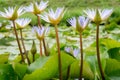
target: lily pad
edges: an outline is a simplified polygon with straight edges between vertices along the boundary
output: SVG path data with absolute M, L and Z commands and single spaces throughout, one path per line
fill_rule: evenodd
M 79 78 L 80 72 L 79 74 L 80 70 L 80 62 L 81 61 L 77 60 L 73 63 L 72 64 L 70 70 L 70 77 L 73 78 Z M 94 75 L 88 63 L 84 61 L 83 68 L 83 77 L 86 79 L 93 80 L 94 79 Z
M 106 46 L 108 50 L 113 48 L 117 48 L 120 47 L 120 42 L 117 41 L 112 39 L 103 39 L 102 44 Z
M 13 69 L 11 64 L 0 64 L 0 80 L 17 80 L 17 76 Z
M 51 56 L 50 57 L 42 67 L 37 69 L 33 72 L 30 74 L 26 74 L 24 78 L 22 79 L 25 80 L 48 80 L 55 77 L 58 77 L 58 71 L 59 73 L 58 66 L 58 54 L 53 54 L 55 55 Z M 63 72 L 66 68 L 67 70 L 67 68 L 70 64 L 74 62 L 75 59 L 71 56 L 67 55 L 69 54 L 61 53 L 62 70 Z M 41 61 L 38 61 L 38 65 L 39 63 Z
M 119 80 L 120 78 L 120 62 L 114 59 L 107 59 L 106 64 L 105 72 L 111 79 L 112 80 Z
M 11 64 L 13 65 L 14 70 L 19 77 L 20 80 L 22 80 L 22 79 L 27 71 L 27 65 L 25 64 L 15 63 Z
M 109 57 L 113 59 L 115 59 L 119 61 L 120 61 L 120 48 L 115 48 L 108 50 Z

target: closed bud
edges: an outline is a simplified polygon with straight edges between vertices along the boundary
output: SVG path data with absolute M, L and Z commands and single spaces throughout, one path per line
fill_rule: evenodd
M 36 54 L 37 50 L 36 45 L 33 39 L 32 49 L 31 47 L 31 52 L 33 55 Z

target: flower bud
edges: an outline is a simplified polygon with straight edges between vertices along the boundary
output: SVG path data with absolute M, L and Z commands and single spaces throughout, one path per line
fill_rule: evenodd
M 33 39 L 32 49 L 31 47 L 31 52 L 33 55 L 36 54 L 37 50 L 36 45 Z

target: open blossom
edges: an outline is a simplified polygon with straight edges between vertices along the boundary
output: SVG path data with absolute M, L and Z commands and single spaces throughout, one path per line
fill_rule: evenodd
M 28 25 L 31 21 L 31 19 L 27 18 L 19 18 L 21 19 L 17 19 L 15 22 L 17 27 L 21 29 L 22 29 Z
M 81 33 L 88 25 L 89 21 L 89 19 L 82 16 L 79 16 L 77 20 L 75 17 L 74 17 L 68 20 L 68 23 L 73 27 L 79 32 Z
M 25 8 L 21 6 L 20 8 L 14 7 L 8 7 L 8 9 L 6 9 L 5 7 L 4 12 L 1 12 L 0 10 L 0 16 L 10 20 L 15 20 L 20 16 L 25 13 L 24 9 Z
M 41 18 L 47 22 L 53 24 L 53 25 L 57 25 L 59 23 L 63 16 L 65 12 L 64 6 L 63 8 L 57 8 L 55 12 L 53 9 L 51 9 L 49 10 L 47 14 L 47 11 L 44 15 L 40 15 Z
M 49 32 L 48 31 L 48 28 L 40 27 L 42 28 L 35 26 L 34 26 L 32 30 L 33 30 L 33 33 L 34 31 L 36 35 L 39 40 L 40 40 L 44 39 L 45 33 Z
M 27 12 L 31 12 L 36 15 L 42 13 L 44 10 L 48 5 L 48 1 L 44 2 L 45 1 L 41 1 L 40 3 L 35 2 L 30 4 L 30 5 L 25 8 L 25 9 Z
M 75 57 L 77 57 L 80 52 L 80 50 L 76 48 L 74 50 L 73 47 L 65 47 L 65 51 L 71 54 Z
M 88 10 L 84 10 L 85 14 L 93 21 L 96 23 L 101 23 L 99 22 L 107 20 L 112 13 L 113 11 L 113 9 L 102 9 L 104 10 L 100 9 L 86 9 Z
M 74 58 L 75 57 L 77 57 L 80 52 L 80 50 L 75 48 L 73 51 Z
M 65 47 L 65 51 L 68 53 L 72 53 L 71 54 L 73 53 L 73 48 L 71 47 Z

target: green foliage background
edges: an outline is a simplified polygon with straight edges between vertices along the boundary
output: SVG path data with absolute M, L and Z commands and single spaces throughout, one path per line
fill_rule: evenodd
M 63 19 L 62 18 L 62 23 L 60 24 L 64 24 L 68 23 L 66 21 L 67 19 L 72 17 L 74 16 L 78 16 L 82 14 L 82 10 L 88 8 L 113 8 L 114 10 L 114 12 L 112 16 L 114 18 L 111 18 L 111 21 L 116 22 L 114 23 L 120 24 L 120 13 L 119 15 L 120 11 L 119 10 L 120 6 L 119 3 L 120 5 L 120 0 L 48 0 L 49 1 L 49 5 L 47 9 L 46 10 L 50 8 L 51 8 L 63 7 L 64 6 L 67 10 L 65 15 Z M 26 6 L 30 4 L 31 2 L 36 1 L 40 2 L 42 0 L 0 0 L 0 10 L 2 11 L 5 9 L 2 9 L 10 6 L 17 6 L 15 5 L 19 6 L 21 5 Z M 35 25 L 37 24 L 36 17 L 34 15 L 30 14 L 25 14 L 21 17 L 28 17 L 32 18 L 32 22 L 31 25 Z M 44 24 L 45 24 L 43 20 L 42 22 Z M 47 1 L 47 0 L 43 0 L 46 1 Z M 1 22 L 1 18 L 0 20 Z

